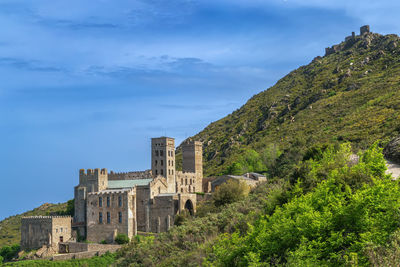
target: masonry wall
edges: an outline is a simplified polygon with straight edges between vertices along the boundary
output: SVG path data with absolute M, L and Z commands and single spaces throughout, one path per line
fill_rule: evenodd
M 178 171 L 177 173 L 176 180 L 177 193 L 186 193 L 203 192 L 202 179 L 202 177 L 201 177 L 195 173 L 182 172 Z
M 71 220 L 72 218 L 71 217 L 67 217 L 61 216 L 60 217 L 56 216 L 52 218 L 52 245 L 56 247 L 59 242 L 67 242 L 71 240 L 72 236 Z
M 149 179 L 153 177 L 152 172 L 151 170 L 147 170 L 145 171 L 126 172 L 118 173 L 116 173 L 112 171 L 108 174 L 108 180 L 125 180 L 144 179 Z
M 91 192 L 97 192 L 106 189 L 108 185 L 108 176 L 107 169 L 100 169 L 88 169 L 87 170 L 81 169 L 79 172 L 79 185 L 74 188 L 74 202 L 75 206 L 74 219 L 74 227 L 78 230 L 80 235 L 86 236 L 86 219 L 87 209 L 86 205 L 87 201 L 87 194 Z
M 173 225 L 175 216 L 178 211 L 178 198 L 176 194 L 172 194 L 164 196 L 161 195 L 153 198 L 151 208 L 150 224 L 151 232 L 159 233 L 160 232 L 164 232 L 170 229 Z
M 45 245 L 50 245 L 52 228 L 51 219 L 50 217 L 30 217 L 26 218 L 22 218 L 21 223 L 21 249 L 25 250 L 30 249 L 37 249 Z
M 114 242 L 115 237 L 119 232 L 128 235 L 131 239 L 136 233 L 136 198 L 135 189 L 130 190 L 121 190 L 119 191 L 115 190 L 96 193 L 89 193 L 88 196 L 87 225 L 87 240 L 93 242 L 100 242 L 104 240 L 109 243 Z M 120 222 L 119 217 L 120 211 L 122 216 Z M 121 207 L 119 201 L 119 197 L 121 197 Z M 109 198 L 109 207 L 107 203 L 107 198 Z M 101 197 L 102 205 L 99 204 Z M 100 221 L 100 212 L 101 214 L 102 221 Z M 109 214 L 109 222 L 108 219 L 108 212 Z
M 71 239 L 71 217 L 67 216 L 56 216 L 52 217 L 48 216 L 36 216 L 32 217 L 26 217 L 22 218 L 21 223 L 21 248 L 25 250 L 28 249 L 37 249 L 42 247 L 43 245 L 50 246 L 57 248 L 61 236 L 63 237 L 63 241 L 67 241 Z
M 136 204 L 137 226 L 137 230 L 140 231 L 145 232 L 149 231 L 149 223 L 150 209 L 149 205 L 150 197 L 150 187 L 148 186 L 137 186 L 136 189 Z

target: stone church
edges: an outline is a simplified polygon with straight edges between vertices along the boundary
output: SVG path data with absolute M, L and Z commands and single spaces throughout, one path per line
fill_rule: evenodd
M 161 232 L 166 231 L 173 225 L 175 216 L 184 210 L 192 214 L 196 211 L 196 192 L 202 192 L 203 169 L 202 162 L 202 142 L 189 140 L 182 144 L 182 154 L 183 160 L 182 171 L 176 171 L 175 156 L 175 139 L 167 137 L 152 138 L 151 147 L 151 170 L 135 172 L 119 173 L 109 172 L 105 169 L 97 169 L 79 170 L 79 183 L 74 189 L 75 213 L 72 224 L 73 229 L 77 230 L 80 236 L 84 236 L 90 242 L 113 242 L 115 237 L 119 233 L 127 234 L 130 238 L 140 232 Z

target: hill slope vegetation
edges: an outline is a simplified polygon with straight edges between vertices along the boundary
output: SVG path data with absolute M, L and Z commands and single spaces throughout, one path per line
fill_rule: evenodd
M 226 117 L 212 123 L 192 138 L 204 142 L 205 175 L 216 175 L 224 172 L 243 155 L 243 150 L 250 149 L 262 154 L 264 149 L 272 145 L 283 151 L 294 150 L 304 151 L 309 144 L 329 142 L 351 142 L 355 149 L 368 147 L 378 139 L 387 142 L 396 135 L 400 127 L 400 58 L 399 37 L 395 35 L 382 35 L 375 33 L 368 33 L 348 40 L 336 46 L 336 52 L 323 57 L 316 57 L 309 65 L 300 67 L 281 79 L 272 87 L 254 96 L 243 106 Z

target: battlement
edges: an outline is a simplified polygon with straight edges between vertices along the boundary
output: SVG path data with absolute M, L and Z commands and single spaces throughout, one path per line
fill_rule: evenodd
M 21 219 L 21 223 L 26 224 L 34 223 L 35 224 L 39 224 L 44 222 L 47 223 L 51 223 L 55 220 L 61 219 L 65 219 L 72 220 L 72 217 L 70 216 L 28 216 L 26 217 L 22 217 Z
M 146 170 L 144 171 L 124 172 L 116 172 L 110 171 L 110 173 L 108 175 L 108 179 L 111 180 L 127 180 L 144 179 L 148 179 L 153 177 L 152 175 L 152 171 L 150 170 Z
M 107 170 L 106 168 L 100 169 L 101 168 L 98 168 L 94 169 L 87 169 L 87 171 L 84 170 L 86 169 L 80 169 L 79 173 L 81 177 L 82 176 L 88 176 L 99 175 L 99 174 L 103 175 L 107 174 Z

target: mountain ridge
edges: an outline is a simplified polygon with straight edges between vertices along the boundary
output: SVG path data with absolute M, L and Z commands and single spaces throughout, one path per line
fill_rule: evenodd
M 210 124 L 203 130 L 190 138 L 202 141 L 204 145 L 205 175 L 217 175 L 223 173 L 239 156 L 244 147 L 260 151 L 269 144 L 278 145 L 283 151 L 295 147 L 305 150 L 308 144 L 332 141 L 354 143 L 357 148 L 366 148 L 378 139 L 385 143 L 395 136 L 400 128 L 398 121 L 400 97 L 399 89 L 400 60 L 399 37 L 393 34 L 383 35 L 366 31 L 362 26 L 360 35 L 346 37 L 345 41 L 326 49 L 325 57 L 317 56 L 307 65 L 301 66 L 279 80 L 274 86 L 253 96 L 240 108 L 225 117 Z

